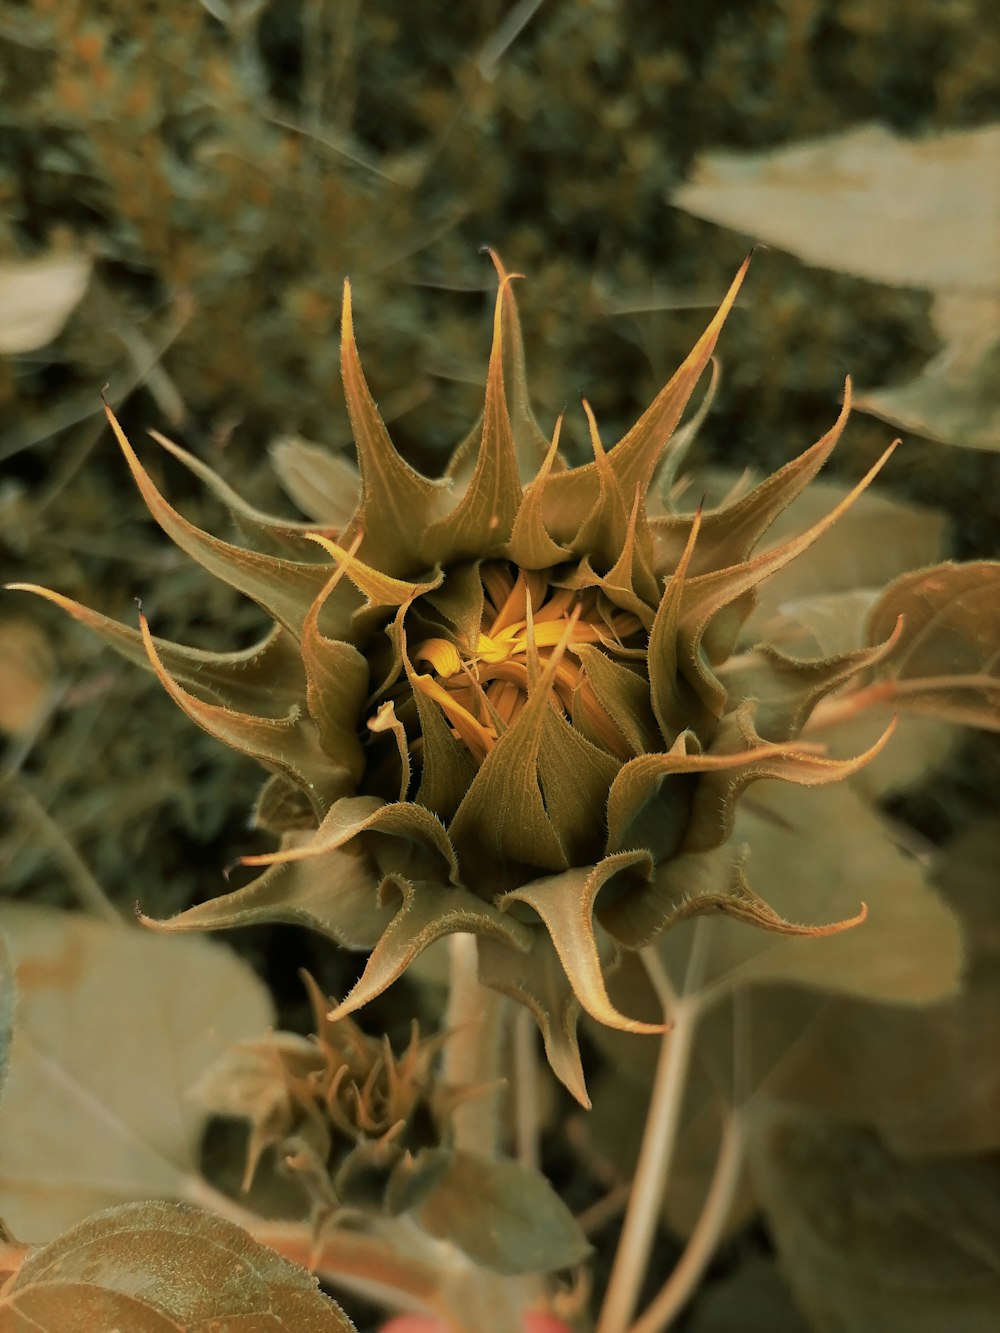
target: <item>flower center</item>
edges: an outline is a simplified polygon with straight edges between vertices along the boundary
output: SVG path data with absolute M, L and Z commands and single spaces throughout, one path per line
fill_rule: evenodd
M 539 571 L 513 570 L 503 563 L 491 562 L 481 569 L 484 597 L 480 629 L 474 644 L 463 647 L 447 637 L 428 637 L 412 652 L 416 687 L 441 707 L 453 732 L 481 764 L 505 728 L 512 724 L 525 705 L 536 677 L 558 656 L 551 692 L 551 703 L 573 722 L 582 715 L 595 738 L 613 753 L 626 757 L 622 736 L 596 698 L 578 649 L 589 644 L 611 655 L 641 628 L 635 615 L 603 605 L 595 589 L 581 591 L 553 587 Z

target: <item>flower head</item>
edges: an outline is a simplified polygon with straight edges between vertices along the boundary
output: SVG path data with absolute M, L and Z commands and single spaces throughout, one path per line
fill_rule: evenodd
M 811 662 L 793 659 L 766 645 L 732 654 L 761 582 L 805 551 L 863 491 L 888 455 L 823 520 L 786 542 L 754 553 L 771 522 L 808 484 L 833 450 L 849 412 L 850 384 L 837 422 L 818 443 L 742 497 L 708 511 L 678 512 L 670 498 L 682 451 L 675 431 L 745 277 L 745 264 L 693 351 L 636 424 L 607 451 L 587 404 L 593 461 L 572 468 L 560 450 L 560 422 L 546 440 L 529 407 L 512 276 L 494 258 L 499 280 L 483 415 L 438 480 L 418 474 L 396 451 L 366 384 L 355 343 L 349 286 L 345 287 L 341 352 L 345 394 L 358 454 L 357 495 L 347 522 L 289 523 L 254 511 L 199 460 L 161 440 L 227 503 L 244 538 L 237 546 L 188 523 L 159 493 L 109 409 L 111 424 L 150 511 L 171 538 L 209 571 L 259 603 L 276 621 L 265 641 L 239 654 L 209 653 L 155 640 L 143 618 L 139 635 L 55 594 L 42 591 L 135 658 L 147 659 L 176 702 L 207 731 L 263 763 L 273 774 L 257 805 L 257 820 L 281 838 L 279 851 L 243 860 L 265 868 L 255 881 L 158 924 L 163 929 L 214 929 L 262 920 L 303 922 L 370 956 L 362 978 L 332 1015 L 341 1019 L 391 984 L 426 946 L 453 931 L 478 935 L 480 979 L 529 1007 L 539 1022 L 552 1068 L 582 1100 L 585 1094 L 575 1033 L 579 1008 L 623 1030 L 651 1030 L 614 1010 L 604 980 L 620 951 L 641 948 L 684 917 L 720 911 L 771 931 L 824 934 L 853 922 L 804 927 L 780 919 L 748 885 L 735 852 L 728 882 L 706 881 L 705 856 L 729 840 L 736 800 L 759 777 L 818 785 L 850 775 L 876 751 L 837 761 L 797 738 L 819 699 L 887 652 L 889 643 Z

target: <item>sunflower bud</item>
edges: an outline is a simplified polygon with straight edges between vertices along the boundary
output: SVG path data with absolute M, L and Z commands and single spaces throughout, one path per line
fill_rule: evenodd
M 303 973 L 314 1011 L 315 1034 L 309 1040 L 284 1031 L 235 1047 L 209 1072 L 196 1093 L 212 1111 L 249 1120 L 251 1128 L 242 1188 L 249 1189 L 265 1150 L 272 1150 L 281 1166 L 301 1181 L 318 1219 L 343 1206 L 396 1213 L 420 1205 L 445 1173 L 451 1160 L 451 1115 L 455 1107 L 482 1091 L 472 1087 L 445 1087 L 433 1070 L 445 1037 L 422 1038 L 414 1021 L 408 1046 L 397 1056 L 387 1039 L 366 1036 L 349 1016 L 331 1022 L 326 1015 L 330 1005 L 309 975 Z
M 241 654 L 214 654 L 155 640 L 143 619 L 139 635 L 53 593 L 45 593 L 129 655 L 149 662 L 178 705 L 211 734 L 262 762 L 273 774 L 258 803 L 257 819 L 282 839 L 276 853 L 243 859 L 264 872 L 247 885 L 157 924 L 162 929 L 215 929 L 266 920 L 306 924 L 371 957 L 359 982 L 330 1017 L 339 1021 L 389 986 L 427 945 L 455 931 L 478 935 L 480 980 L 529 1007 L 540 1025 L 551 1067 L 582 1101 L 586 1098 L 575 1033 L 580 1006 L 598 1020 L 627 1031 L 655 1030 L 614 1010 L 604 980 L 620 951 L 640 949 L 684 917 L 720 912 L 779 933 L 823 934 L 853 924 L 799 925 L 783 920 L 749 887 L 735 850 L 728 882 L 705 877 L 706 856 L 728 841 L 739 795 L 760 777 L 814 786 L 854 773 L 885 741 L 853 760 L 833 760 L 797 737 L 823 696 L 888 652 L 891 642 L 816 661 L 795 660 L 766 645 L 732 654 L 761 582 L 807 550 L 857 498 L 885 462 L 888 452 L 841 503 L 805 532 L 756 554 L 755 548 L 775 517 L 807 486 L 831 453 L 848 418 L 850 384 L 837 422 L 814 446 L 743 496 L 708 511 L 678 512 L 670 500 L 682 449 L 675 431 L 744 279 L 746 263 L 694 349 L 636 424 L 608 450 L 587 405 L 593 461 L 572 468 L 559 449 L 559 424 L 546 440 L 529 406 L 512 278 L 494 256 L 499 282 L 482 418 L 437 480 L 420 475 L 397 453 L 365 382 L 355 342 L 349 287 L 345 287 L 341 352 L 344 389 L 358 455 L 357 496 L 349 521 L 290 523 L 254 511 L 199 460 L 160 440 L 227 504 L 245 541 L 230 545 L 187 522 L 159 493 L 110 411 L 109 419 L 146 503 L 168 536 L 205 568 L 260 604 L 276 622 L 266 640 Z

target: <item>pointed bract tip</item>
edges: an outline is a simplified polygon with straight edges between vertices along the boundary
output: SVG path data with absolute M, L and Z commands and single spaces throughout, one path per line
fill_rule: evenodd
M 343 286 L 342 305 L 342 321 L 341 328 L 342 338 L 349 339 L 353 337 L 352 294 L 350 279 L 345 277 Z

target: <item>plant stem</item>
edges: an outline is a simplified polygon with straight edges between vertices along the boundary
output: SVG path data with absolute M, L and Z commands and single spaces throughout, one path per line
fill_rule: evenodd
M 659 1333 L 668 1328 L 695 1291 L 715 1251 L 729 1215 L 740 1178 L 743 1163 L 744 1137 L 740 1113 L 735 1112 L 727 1116 L 714 1173 L 705 1204 L 681 1258 L 671 1275 L 645 1312 L 632 1326 L 628 1333 Z
M 515 1105 L 517 1157 L 521 1164 L 537 1170 L 540 1164 L 539 1143 L 539 1080 L 537 1035 L 534 1017 L 526 1008 L 520 1007 L 514 1019 L 513 1028 L 514 1101 Z
M 446 1022 L 450 1034 L 443 1053 L 443 1073 L 446 1082 L 452 1086 L 497 1084 L 494 1088 L 456 1108 L 453 1118 L 456 1148 L 491 1156 L 496 1155 L 500 1133 L 500 1064 L 505 1004 L 504 997 L 479 983 L 477 945 L 473 934 L 457 933 L 449 937 L 451 970 Z
M 653 1240 L 678 1133 L 701 1004 L 698 990 L 707 944 L 704 918 L 696 921 L 683 992 L 676 997 L 658 956 L 649 949 L 643 951 L 643 960 L 664 1006 L 665 1017 L 674 1024 L 663 1038 L 634 1179 L 634 1184 L 596 1333 L 624 1333 L 633 1316 Z
M 638 1298 L 638 1291 L 648 1260 L 676 1138 L 697 1019 L 697 1008 L 691 1000 L 681 1000 L 674 1010 L 674 1027 L 663 1038 L 631 1196 L 605 1300 L 597 1327 L 597 1333 L 621 1333 L 628 1326 Z

